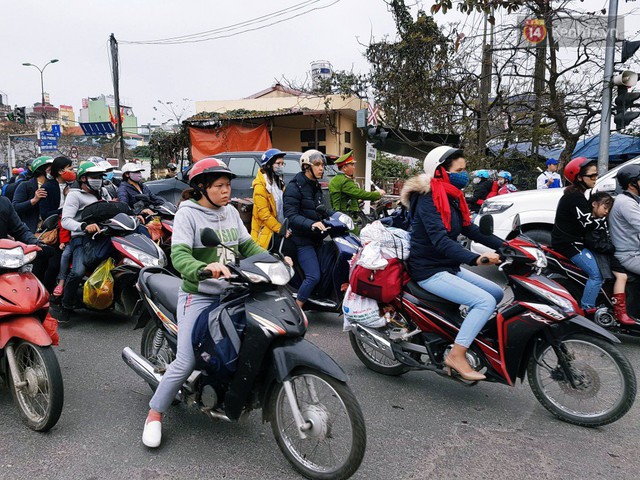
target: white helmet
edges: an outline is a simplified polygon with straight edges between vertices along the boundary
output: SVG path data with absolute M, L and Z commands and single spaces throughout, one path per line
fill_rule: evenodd
M 133 162 L 127 162 L 122 168 L 122 173 L 141 172 L 145 170 L 143 166 Z
M 325 157 L 323 153 L 317 150 L 311 149 L 304 152 L 301 157 L 300 160 L 301 169 L 305 165 L 311 166 L 314 161 L 321 160 L 325 165 Z
M 115 166 L 113 165 L 109 162 L 105 160 L 103 160 L 96 164 L 98 165 L 105 169 L 107 172 L 111 171 L 115 169 Z
M 461 156 L 463 151 L 460 149 L 448 146 L 439 146 L 430 151 L 424 160 L 423 164 L 424 172 L 430 176 L 434 176 L 437 167 L 441 165 L 454 154 Z

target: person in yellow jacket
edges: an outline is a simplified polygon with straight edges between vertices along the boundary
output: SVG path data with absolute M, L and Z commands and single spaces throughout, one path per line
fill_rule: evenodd
M 262 247 L 268 250 L 273 233 L 278 233 L 284 220 L 283 203 L 284 184 L 282 177 L 285 153 L 275 148 L 267 150 L 262 156 L 260 163 L 261 167 L 252 184 L 253 192 L 253 208 L 251 228 L 251 237 Z

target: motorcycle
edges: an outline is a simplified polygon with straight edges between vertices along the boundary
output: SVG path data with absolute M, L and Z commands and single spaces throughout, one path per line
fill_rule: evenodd
M 3 238 L 0 242 L 0 325 L 0 376 L 9 387 L 24 423 L 30 428 L 36 431 L 45 432 L 52 428 L 58 421 L 62 411 L 64 400 L 63 380 L 58 362 L 52 347 L 52 340 L 42 324 L 49 308 L 49 294 L 37 278 L 31 273 L 30 268 L 40 248 L 35 245 L 28 245 Z
M 159 219 L 162 229 L 162 234 L 159 240 L 159 244 L 164 253 L 167 258 L 170 258 L 171 241 L 173 230 L 173 222 L 177 209 L 177 208 L 173 203 L 166 201 L 160 204 L 153 204 L 147 195 L 142 195 L 142 194 L 135 197 L 136 203 L 134 207 L 135 212 L 140 212 L 145 209 L 150 209 L 155 213 L 150 217 L 156 217 Z
M 326 217 L 322 221 L 328 232 L 329 240 L 324 241 L 318 252 L 323 280 L 318 284 L 304 306 L 304 310 L 312 310 L 337 313 L 341 313 L 342 303 L 349 279 L 349 261 L 361 246 L 359 238 L 349 231 L 353 228 L 353 220 L 348 215 L 337 212 L 329 216 L 325 206 L 321 204 L 316 210 Z M 304 278 L 304 273 L 296 260 L 295 248 L 291 248 L 286 251 L 294 260 L 294 269 L 296 273 L 289 287 L 294 297 Z
M 262 409 L 262 421 L 269 421 L 276 441 L 281 451 L 294 468 L 310 479 L 342 479 L 350 477 L 360 466 L 366 446 L 366 430 L 360 406 L 347 384 L 347 376 L 334 360 L 304 337 L 308 322 L 285 286 L 291 278 L 291 270 L 281 261 L 267 252 L 230 263 L 232 291 L 221 301 L 226 311 L 239 307 L 246 317 L 246 326 L 238 357 L 236 373 L 227 381 L 206 370 L 196 371 L 190 376 L 176 399 L 197 408 L 210 418 L 233 422 L 255 409 Z M 177 334 L 176 311 L 181 280 L 162 268 L 148 267 L 141 270 L 137 287 L 151 318 L 145 326 L 142 320 L 136 328 L 144 327 L 140 356 L 127 346 L 122 353 L 123 360 L 155 390 L 167 366 L 175 357 Z M 213 230 L 206 228 L 201 231 L 202 244 L 211 247 L 223 246 Z M 286 220 L 282 234 L 286 233 Z
M 479 334 L 467 352 L 467 359 L 472 368 L 485 374 L 487 381 L 513 386 L 519 377 L 522 382 L 526 373 L 531 390 L 546 409 L 561 420 L 580 426 L 593 427 L 609 424 L 623 417 L 632 406 L 636 395 L 636 377 L 631 364 L 615 345 L 621 342 L 609 332 L 578 314 L 579 306 L 569 292 L 557 283 L 541 274 L 546 265 L 546 257 L 541 250 L 512 241 L 500 252 L 505 261 L 499 266 L 514 294 L 514 301 L 500 308 Z M 427 370 L 469 385 L 475 384 L 455 375 L 449 376 L 444 363 L 463 320 L 460 306 L 426 292 L 411 280 L 402 293 L 389 305 L 381 305 L 389 322 L 382 328 L 370 328 L 357 324 L 350 324 L 349 333 L 352 349 L 365 366 L 379 373 L 399 376 L 411 370 Z M 481 221 L 482 232 L 492 232 L 492 217 L 486 216 Z M 530 273 L 532 264 L 536 273 Z

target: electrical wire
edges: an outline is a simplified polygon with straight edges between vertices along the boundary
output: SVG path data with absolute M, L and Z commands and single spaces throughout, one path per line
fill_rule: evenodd
M 156 40 L 142 41 L 132 41 L 122 40 L 121 43 L 132 45 L 169 45 L 197 43 L 231 37 L 242 34 L 263 29 L 272 26 L 291 20 L 315 11 L 325 9 L 331 7 L 342 0 L 335 0 L 328 4 L 317 6 L 269 23 L 264 24 L 264 22 L 290 14 L 294 12 L 311 6 L 322 0 L 307 0 L 306 2 L 269 14 L 239 23 L 204 32 L 193 34 Z M 252 28 L 246 28 L 255 24 L 259 25 Z

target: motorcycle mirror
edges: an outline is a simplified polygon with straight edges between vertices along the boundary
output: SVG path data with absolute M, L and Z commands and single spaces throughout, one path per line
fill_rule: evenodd
M 281 258 L 285 258 L 283 256 L 283 248 L 288 228 L 289 219 L 284 219 L 283 223 L 281 224 L 281 228 L 279 232 L 280 240 L 280 244 L 278 250 L 278 252 Z
M 316 212 L 324 216 L 324 217 L 328 216 L 328 212 L 327 207 L 323 204 L 319 204 L 321 205 L 316 206 Z
M 212 228 L 206 227 L 201 230 L 200 237 L 202 244 L 206 247 L 216 247 L 222 244 L 216 232 Z
M 519 214 L 516 214 L 513 221 L 512 228 L 513 231 L 517 231 L 518 233 L 522 233 L 521 228 L 521 220 Z
M 480 219 L 479 226 L 480 232 L 485 235 L 489 235 L 493 234 L 494 226 L 494 221 L 492 215 L 483 215 Z
M 58 226 L 58 222 L 59 216 L 57 213 L 46 218 L 43 222 L 40 228 L 44 231 L 52 230 Z

